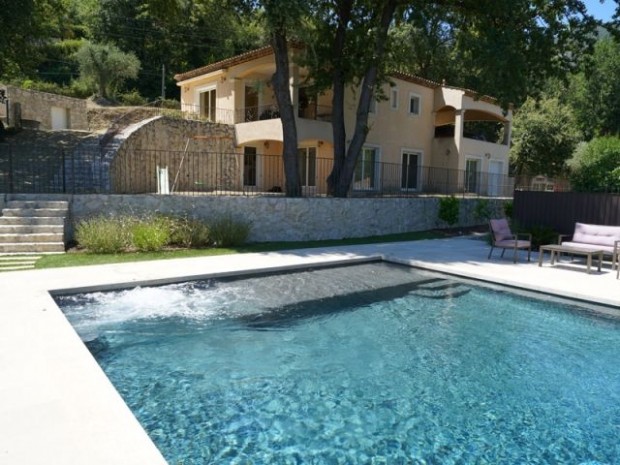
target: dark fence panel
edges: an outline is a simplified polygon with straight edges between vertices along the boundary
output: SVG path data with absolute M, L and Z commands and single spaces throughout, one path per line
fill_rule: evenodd
M 562 192 L 514 191 L 513 215 L 518 224 L 525 227 L 540 226 L 550 227 L 562 234 L 571 234 L 574 230 L 575 222 L 605 225 L 620 225 L 620 194 L 592 193 Z
M 0 192 L 5 193 L 93 193 L 104 192 L 103 179 L 106 169 L 102 166 L 101 149 L 92 146 L 67 148 L 62 146 L 41 145 L 26 146 L 6 144 L 0 144 Z

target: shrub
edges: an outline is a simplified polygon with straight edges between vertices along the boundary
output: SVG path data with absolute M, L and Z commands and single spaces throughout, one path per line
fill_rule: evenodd
M 133 89 L 133 90 L 123 93 L 118 96 L 119 100 L 123 105 L 132 106 L 141 106 L 147 103 L 147 100 L 141 96 L 138 90 Z
M 127 219 L 123 218 L 111 218 L 100 216 L 84 220 L 77 224 L 75 234 L 78 244 L 91 253 L 116 253 L 120 252 L 129 246 L 131 237 L 130 231 Z
M 558 238 L 558 234 L 553 228 L 546 226 L 540 225 L 536 225 L 529 228 L 528 232 L 532 235 L 532 246 L 535 250 L 541 245 L 552 244 L 557 243 Z
M 140 251 L 159 251 L 169 243 L 170 235 L 170 229 L 169 222 L 162 218 L 147 218 L 137 222 L 131 227 L 132 245 Z
M 210 237 L 215 247 L 225 247 L 238 246 L 244 244 L 249 236 L 251 225 L 249 222 L 235 219 L 228 215 L 214 219 L 209 225 Z
M 439 203 L 438 218 L 449 225 L 452 226 L 458 222 L 459 216 L 459 209 L 460 203 L 458 199 L 453 196 L 448 197 L 444 197 L 440 198 Z
M 478 199 L 474 208 L 473 214 L 475 219 L 482 222 L 485 222 L 489 220 L 491 216 L 491 207 L 490 203 L 488 199 Z
M 616 137 L 598 137 L 587 143 L 580 144 L 575 151 L 569 163 L 571 169 L 570 178 L 571 183 L 575 190 L 586 192 L 609 191 L 620 191 L 620 138 Z
M 169 222 L 170 234 L 169 244 L 182 247 L 191 248 L 203 248 L 211 245 L 210 233 L 208 225 L 200 221 L 184 217 L 168 217 L 167 220 Z
M 512 219 L 513 217 L 513 203 L 512 201 L 508 201 L 504 203 L 503 208 L 504 213 L 507 218 Z

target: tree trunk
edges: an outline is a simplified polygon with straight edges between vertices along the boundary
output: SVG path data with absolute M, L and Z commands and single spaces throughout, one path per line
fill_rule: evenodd
M 283 133 L 283 157 L 285 180 L 285 192 L 287 197 L 298 197 L 302 195 L 299 173 L 299 159 L 298 155 L 296 123 L 290 90 L 289 60 L 286 34 L 283 29 L 272 32 L 272 46 L 275 54 L 276 70 L 272 78 L 274 92 L 278 104 Z
M 399 0 L 387 0 L 382 10 L 380 23 L 375 40 L 374 49 L 374 59 L 370 61 L 363 78 L 356 114 L 356 122 L 353 136 L 344 156 L 344 149 L 346 145 L 346 134 L 344 124 L 344 81 L 336 69 L 334 76 L 333 116 L 332 120 L 334 140 L 334 167 L 328 179 L 331 194 L 335 197 L 346 197 L 352 183 L 356 164 L 366 139 L 368 128 L 367 124 L 370 105 L 377 79 L 379 67 L 384 58 L 388 29 L 395 12 Z M 340 25 L 339 25 L 334 46 L 334 54 L 339 53 L 338 58 L 342 59 L 344 39 L 339 37 Z M 342 86 L 342 95 L 336 101 L 336 93 L 340 92 Z M 337 152 L 337 148 L 342 151 L 342 155 Z M 347 31 L 342 31 L 343 36 Z
M 328 195 L 337 196 L 337 187 L 344 164 L 346 153 L 346 132 L 344 118 L 344 105 L 346 78 L 343 66 L 341 62 L 344 58 L 345 43 L 347 26 L 350 20 L 353 4 L 353 0 L 342 0 L 337 4 L 338 12 L 338 24 L 335 36 L 333 48 L 333 55 L 336 59 L 334 66 L 333 76 L 332 113 L 332 121 L 334 160 L 332 171 L 327 179 Z

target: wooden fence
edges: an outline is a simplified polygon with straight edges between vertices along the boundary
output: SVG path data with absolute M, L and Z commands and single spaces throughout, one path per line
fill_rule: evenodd
M 552 228 L 559 233 L 570 234 L 574 231 L 575 222 L 606 225 L 620 225 L 620 194 L 560 192 L 522 191 L 514 191 L 513 218 L 523 227 L 543 226 Z

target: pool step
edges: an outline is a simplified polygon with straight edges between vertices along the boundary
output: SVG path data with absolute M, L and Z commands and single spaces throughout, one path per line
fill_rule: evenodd
M 471 289 L 462 283 L 442 279 L 438 279 L 435 281 L 425 283 L 414 290 L 410 292 L 410 294 L 425 298 L 436 299 L 453 299 L 458 298 L 469 293 Z

